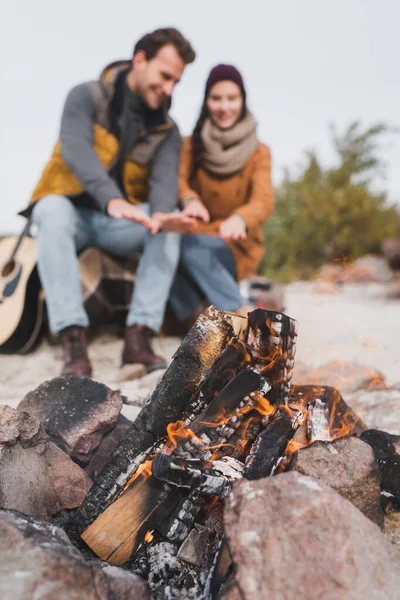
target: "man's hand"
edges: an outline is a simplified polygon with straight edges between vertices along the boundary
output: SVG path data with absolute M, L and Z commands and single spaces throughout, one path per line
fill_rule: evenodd
M 239 215 L 233 213 L 229 218 L 225 220 L 221 223 L 219 231 L 220 235 L 223 239 L 231 239 L 235 240 L 240 239 L 245 239 L 247 236 L 247 228 L 245 220 Z
M 209 223 L 210 219 L 209 213 L 207 209 L 200 199 L 196 198 L 192 198 L 187 201 L 182 212 L 186 216 L 201 220 L 206 223 Z
M 112 198 L 107 205 L 107 211 L 109 215 L 117 219 L 127 219 L 141 224 L 154 234 L 159 230 L 158 223 L 148 216 L 145 211 L 133 205 L 124 199 L 122 198 Z
M 153 212 L 152 219 L 157 225 L 159 230 L 184 234 L 190 234 L 194 232 L 197 227 L 197 220 L 192 217 L 183 214 L 183 212 L 179 213 L 171 213 Z

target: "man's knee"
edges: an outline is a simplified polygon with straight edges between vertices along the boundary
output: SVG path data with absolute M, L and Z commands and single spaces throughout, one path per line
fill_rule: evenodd
M 74 206 L 67 197 L 56 195 L 51 195 L 43 198 L 37 202 L 33 209 L 32 215 L 33 223 L 40 229 L 44 228 L 53 231 L 69 230 L 74 233 L 76 221 L 76 212 Z

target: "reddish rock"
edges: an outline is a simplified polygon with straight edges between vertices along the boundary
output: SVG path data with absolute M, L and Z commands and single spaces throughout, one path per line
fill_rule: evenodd
M 103 438 L 98 448 L 96 449 L 89 462 L 85 467 L 85 471 L 93 480 L 101 472 L 103 468 L 109 461 L 111 456 L 116 449 L 118 445 L 125 435 L 133 422 L 126 418 L 122 415 L 120 415 L 114 428 L 107 434 Z
M 346 267 L 341 278 L 342 282 L 351 283 L 387 283 L 391 281 L 393 276 L 391 271 L 383 257 L 372 255 L 365 255 Z
M 377 429 L 396 435 L 400 433 L 400 389 L 362 390 L 350 395 L 346 395 L 346 400 L 349 405 L 365 422 L 368 428 Z
M 37 520 L 9 511 L 0 511 L 0 598 L 7 600 L 136 600 L 150 600 L 147 583 L 137 576 L 121 569 L 96 561 L 86 562 L 80 553 L 69 541 L 64 531 L 48 523 Z
M 18 406 L 21 411 L 26 411 L 37 419 L 42 425 L 52 440 L 69 455 L 83 462 L 88 462 L 93 452 L 99 445 L 105 433 L 109 431 L 115 426 L 122 407 L 122 398 L 119 391 L 113 391 L 105 385 L 86 377 L 66 376 L 53 379 L 45 382 L 33 391 L 28 393 Z
M 383 254 L 391 269 L 396 270 L 400 270 L 400 238 L 388 238 L 382 242 L 381 246 Z
M 294 385 L 309 385 L 307 384 L 332 386 L 339 390 L 342 395 L 344 395 L 347 401 L 347 395 L 361 389 L 380 389 L 385 387 L 385 379 L 382 373 L 370 367 L 361 366 L 356 364 L 338 361 L 325 364 L 307 371 L 304 367 L 299 369 L 295 366 L 293 380 Z
M 48 519 L 63 509 L 76 508 L 81 504 L 92 484 L 90 479 L 79 466 L 72 461 L 70 457 L 50 441 L 38 421 L 26 413 L 22 413 L 9 407 L 0 407 L 0 457 L 0 507 L 17 510 L 25 514 Z
M 380 529 L 347 500 L 321 482 L 294 472 L 290 472 L 253 482 L 242 480 L 234 484 L 233 492 L 226 502 L 225 517 L 225 527 L 236 570 L 236 578 L 243 600 L 259 600 L 265 598 L 275 598 L 281 600 L 317 600 L 358 600 L 362 598 L 385 600 L 395 600 L 398 596 L 400 573 L 395 568 L 388 550 L 388 543 Z M 228 592 L 223 599 L 232 600 L 236 597 Z
M 245 289 L 246 294 L 249 298 L 249 301 L 256 305 L 257 307 L 278 312 L 283 312 L 285 308 L 284 303 L 284 287 L 275 283 L 260 275 L 253 275 L 244 282 L 242 284 Z
M 323 265 L 320 269 L 318 273 L 318 280 L 322 282 L 331 283 L 335 283 L 340 282 L 343 272 L 344 268 L 341 263 L 337 262 L 338 263 L 330 263 Z
M 330 443 L 317 441 L 310 446 L 295 453 L 290 464 L 290 469 L 320 481 L 337 491 L 341 495 L 349 500 L 363 513 L 382 528 L 384 521 L 384 515 L 381 506 L 381 492 L 379 471 L 372 448 L 366 443 L 355 437 L 345 437 Z

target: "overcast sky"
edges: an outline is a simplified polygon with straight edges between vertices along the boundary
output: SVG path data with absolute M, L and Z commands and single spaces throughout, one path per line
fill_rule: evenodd
M 327 128 L 332 121 L 341 130 L 356 118 L 366 125 L 383 120 L 394 125 L 400 125 L 400 80 L 398 62 L 400 55 L 400 4 L 398 0 L 246 0 L 129 0 L 0 0 L 0 70 L 2 81 L 0 100 L 0 232 L 18 231 L 25 221 L 15 214 L 25 205 L 57 138 L 63 101 L 68 90 L 79 82 L 96 78 L 105 64 L 117 59 L 130 57 L 134 43 L 142 34 L 159 26 L 177 26 L 190 39 L 198 54 L 196 62 L 188 67 L 174 95 L 173 114 L 184 134 L 190 133 L 197 116 L 208 70 L 219 62 L 231 62 L 242 70 L 248 90 L 249 104 L 259 123 L 259 138 L 271 147 L 273 162 L 273 180 L 278 184 L 285 166 L 294 168 L 301 163 L 304 150 L 315 149 L 327 164 L 334 159 Z M 391 200 L 400 202 L 400 140 L 393 136 L 386 145 L 385 157 L 388 162 L 387 178 L 382 184 L 388 191 Z

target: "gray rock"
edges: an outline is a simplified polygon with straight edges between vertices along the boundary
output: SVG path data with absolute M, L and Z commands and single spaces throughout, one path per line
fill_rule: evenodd
M 365 255 L 356 260 L 353 264 L 349 265 L 345 270 L 343 276 L 343 280 L 348 283 L 362 283 L 366 282 L 379 283 L 386 283 L 391 281 L 392 277 L 392 272 L 384 258 L 376 255 Z
M 395 435 L 400 434 L 400 389 L 383 389 L 381 390 L 361 390 L 354 394 L 347 394 L 345 397 L 346 401 L 351 407 L 365 422 L 370 429 L 378 429 Z
M 118 568 L 111 568 L 99 561 L 89 562 L 85 561 L 79 551 L 71 544 L 63 530 L 48 523 L 26 517 L 15 512 L 0 510 L 0 598 L 7 600 L 140 600 L 149 600 L 147 583 L 135 575 Z
M 258 600 L 265 598 L 284 600 L 359 600 L 364 597 L 370 600 L 395 600 L 398 596 L 400 577 L 393 564 L 388 549 L 388 543 L 380 529 L 349 502 L 323 483 L 294 472 L 289 472 L 265 479 L 254 481 L 241 480 L 234 485 L 233 493 L 226 502 L 224 521 L 230 547 L 237 570 L 236 577 L 242 600 Z M 234 588 L 231 595 L 229 591 L 223 598 L 230 600 L 238 597 Z
M 122 407 L 122 398 L 119 391 L 113 391 L 105 385 L 86 377 L 67 376 L 52 379 L 43 383 L 33 391 L 28 393 L 18 406 L 19 410 L 26 411 L 37 419 L 42 425 L 52 440 L 69 455 L 83 462 L 87 462 L 95 449 L 99 446 L 104 434 L 115 426 Z
M 295 453 L 290 464 L 290 469 L 311 477 L 324 483 L 352 502 L 364 514 L 382 528 L 384 523 L 384 515 L 381 506 L 381 494 L 379 470 L 371 447 L 366 443 L 355 437 L 345 437 L 331 443 L 317 441 L 310 446 Z
M 294 376 L 293 380 L 295 385 L 307 385 L 309 384 L 330 386 L 338 389 L 347 402 L 347 395 L 355 392 L 361 389 L 380 389 L 385 387 L 385 379 L 383 374 L 373 368 L 345 362 L 341 361 L 334 361 L 309 370 L 302 364 L 296 371 L 296 364 L 294 368 Z

